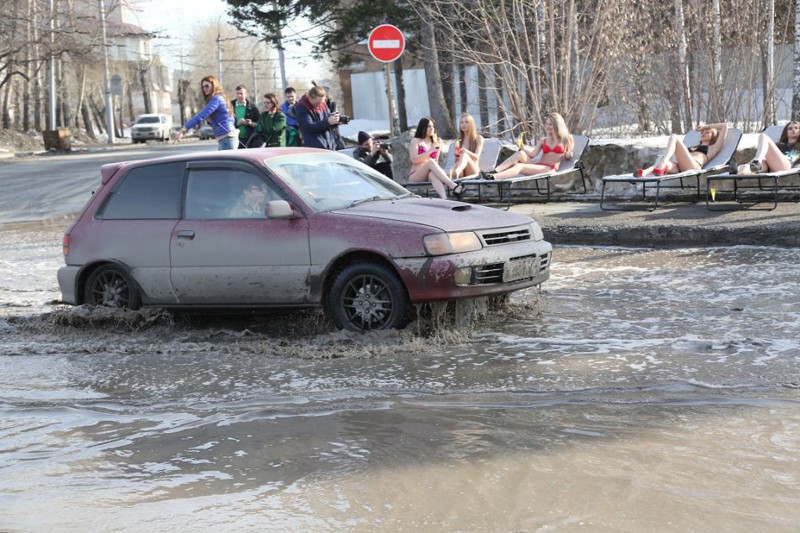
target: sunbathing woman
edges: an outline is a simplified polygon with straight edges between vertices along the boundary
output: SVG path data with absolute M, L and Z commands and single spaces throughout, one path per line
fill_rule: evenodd
M 455 151 L 455 163 L 448 174 L 451 179 L 457 179 L 478 174 L 480 172 L 479 163 L 479 159 L 484 147 L 484 141 L 483 137 L 477 134 L 474 118 L 467 112 L 461 114 L 459 121 L 459 138 L 453 148 Z
M 791 121 L 784 128 L 777 144 L 767 135 L 763 133 L 759 134 L 756 154 L 753 160 L 749 164 L 739 165 L 737 174 L 752 174 L 764 172 L 772 172 L 789 170 L 800 161 L 800 121 Z
M 463 194 L 464 185 L 455 183 L 438 164 L 438 159 L 440 154 L 441 142 L 436 138 L 434 122 L 428 117 L 424 117 L 419 121 L 418 126 L 409 146 L 409 154 L 412 166 L 409 178 L 409 182 L 417 182 L 430 181 L 432 186 L 440 198 L 447 198 L 446 187 L 452 188 L 454 196 L 459 197 Z
M 545 122 L 546 136 L 540 139 L 531 151 L 521 148 L 493 170 L 482 174 L 485 179 L 508 179 L 522 174 L 528 176 L 547 173 L 556 171 L 563 159 L 571 159 L 573 155 L 572 150 L 574 146 L 574 142 L 561 115 L 557 113 L 550 113 Z M 541 151 L 542 156 L 537 162 L 532 162 Z
M 724 145 L 727 135 L 728 128 L 726 123 L 719 123 L 703 126 L 697 126 L 695 130 L 700 131 L 700 144 L 687 148 L 680 137 L 675 134 L 670 135 L 665 152 L 653 166 L 635 171 L 634 176 L 640 178 L 651 175 L 660 176 L 691 170 L 699 170 L 710 160 L 716 156 Z M 674 154 L 675 160 L 671 160 Z

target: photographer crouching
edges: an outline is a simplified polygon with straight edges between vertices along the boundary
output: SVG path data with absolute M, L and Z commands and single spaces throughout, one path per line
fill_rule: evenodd
M 376 142 L 371 135 L 363 131 L 359 131 L 358 136 L 358 140 L 359 146 L 354 149 L 353 156 L 356 159 L 380 172 L 389 178 L 393 180 L 392 161 L 392 157 L 389 151 L 389 144 Z

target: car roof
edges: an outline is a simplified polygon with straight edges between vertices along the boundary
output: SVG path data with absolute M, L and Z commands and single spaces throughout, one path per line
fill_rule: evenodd
M 295 147 L 285 147 L 281 148 L 265 148 L 215 151 L 216 150 L 141 160 L 110 163 L 101 167 L 102 180 L 104 184 L 121 168 L 130 169 L 154 164 L 193 161 L 216 160 L 226 159 L 240 161 L 248 161 L 259 167 L 263 166 L 264 161 L 287 155 L 298 156 L 305 154 L 325 153 L 332 154 L 337 152 L 317 148 Z

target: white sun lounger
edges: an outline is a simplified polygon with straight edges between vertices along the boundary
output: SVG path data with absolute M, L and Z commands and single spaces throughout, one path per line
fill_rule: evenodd
M 708 177 L 706 185 L 706 208 L 713 211 L 726 211 L 739 209 L 743 207 L 751 208 L 761 202 L 755 200 L 745 203 L 740 195 L 741 191 L 756 191 L 771 194 L 771 203 L 763 209 L 770 210 L 777 208 L 779 189 L 797 189 L 798 186 L 781 185 L 778 180 L 795 177 L 800 177 L 800 167 L 796 166 L 786 171 L 766 172 L 751 174 L 737 174 L 723 173 Z M 766 128 L 762 131 L 776 143 L 778 142 L 784 127 L 779 125 L 774 125 Z M 721 189 L 720 185 L 725 185 L 724 181 L 731 181 L 733 189 Z M 739 205 L 731 206 L 722 200 L 732 200 Z
M 666 174 L 662 176 L 649 176 L 638 178 L 632 175 L 612 176 L 602 177 L 600 208 L 604 210 L 615 210 L 642 209 L 641 206 L 625 207 L 608 207 L 605 202 L 605 196 L 606 186 L 610 183 L 629 183 L 642 185 L 642 201 L 648 202 L 647 193 L 648 187 L 655 188 L 654 204 L 646 204 L 643 209 L 654 210 L 658 207 L 662 190 L 667 189 L 685 189 L 694 181 L 692 188 L 696 189 L 695 201 L 700 201 L 700 177 L 718 173 L 728 169 L 742 135 L 742 131 L 737 128 L 728 128 L 727 136 L 724 144 L 717 155 L 709 161 L 699 170 L 690 170 L 673 174 Z M 683 142 L 687 147 L 699 144 L 700 138 L 700 132 L 693 130 L 685 135 Z M 680 185 L 664 185 L 675 180 L 680 180 Z M 688 184 L 683 184 L 686 179 Z
M 587 191 L 582 158 L 590 140 L 586 135 L 574 135 L 573 155 L 572 159 L 565 159 L 561 161 L 558 170 L 543 174 L 531 175 L 519 175 L 511 178 L 498 180 L 474 179 L 460 181 L 464 184 L 477 187 L 479 204 L 483 201 L 483 189 L 496 186 L 499 202 L 506 202 L 506 208 L 510 207 L 514 195 L 521 193 L 533 193 L 545 196 L 549 202 L 551 195 L 551 179 L 562 177 L 576 172 L 580 172 L 584 195 Z

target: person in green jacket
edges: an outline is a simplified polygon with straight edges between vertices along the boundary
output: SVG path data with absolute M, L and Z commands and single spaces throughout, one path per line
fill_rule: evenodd
M 262 106 L 263 110 L 256 125 L 254 135 L 248 143 L 248 147 L 286 147 L 286 116 L 281 112 L 276 95 L 273 93 L 266 93 L 263 97 Z

